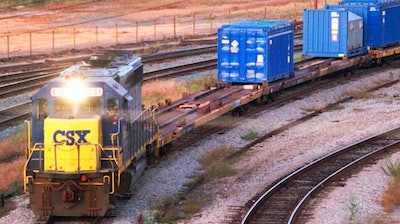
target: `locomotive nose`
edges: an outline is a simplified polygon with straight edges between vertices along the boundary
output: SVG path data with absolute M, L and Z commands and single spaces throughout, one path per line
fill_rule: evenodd
M 45 119 L 44 126 L 45 133 L 44 140 L 45 145 L 44 156 L 45 171 L 66 172 L 95 171 L 99 168 L 99 161 L 98 157 L 101 143 L 101 121 L 99 116 L 88 118 L 76 118 L 72 119 L 54 118 L 50 117 Z

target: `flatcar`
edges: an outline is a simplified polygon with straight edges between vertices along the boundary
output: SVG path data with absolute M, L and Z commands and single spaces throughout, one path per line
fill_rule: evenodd
M 143 75 L 143 65 L 140 58 L 131 54 L 115 54 L 99 53 L 86 62 L 73 66 L 62 72 L 60 76 L 51 81 L 32 96 L 32 116 L 28 124 L 28 136 L 27 161 L 24 168 L 24 190 L 29 193 L 30 201 L 30 207 L 37 216 L 104 216 L 112 206 L 116 195 L 127 193 L 132 179 L 138 176 L 144 171 L 147 159 L 155 152 L 158 130 L 155 110 L 142 108 L 141 91 Z

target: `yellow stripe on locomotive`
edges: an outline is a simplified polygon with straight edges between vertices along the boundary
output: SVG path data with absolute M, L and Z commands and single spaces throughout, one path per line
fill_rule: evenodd
M 44 165 L 45 171 L 69 172 L 90 171 L 96 171 L 100 166 L 98 158 L 99 158 L 102 135 L 100 119 L 98 116 L 94 118 L 73 119 L 46 118 L 44 122 Z

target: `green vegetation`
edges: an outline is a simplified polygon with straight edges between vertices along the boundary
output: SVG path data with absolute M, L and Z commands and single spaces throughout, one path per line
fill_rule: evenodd
M 216 76 L 212 74 L 202 77 L 189 80 L 182 81 L 174 80 L 158 80 L 147 82 L 143 84 L 142 93 L 142 101 L 146 108 L 153 105 L 158 105 L 158 103 L 163 103 L 167 100 L 166 96 L 168 96 L 168 100 L 174 101 L 180 99 L 184 93 L 190 94 L 204 89 L 206 85 L 216 84 L 217 80 Z
M 397 160 L 394 164 L 391 160 L 387 162 L 386 167 L 381 167 L 381 168 L 387 175 L 391 176 L 391 180 L 389 180 L 386 191 L 385 192 L 381 201 L 381 204 L 385 212 L 391 212 L 396 206 L 400 204 L 400 162 Z
M 345 108 L 342 104 L 330 104 L 332 105 L 328 105 L 325 110 L 326 111 L 332 111 L 341 110 Z
M 231 166 L 229 162 L 223 161 L 216 164 L 209 168 L 206 176 L 205 181 L 209 181 L 214 180 L 220 178 L 232 176 L 236 174 L 236 172 Z
M 155 217 L 156 223 L 172 223 L 176 220 L 200 212 L 201 208 L 207 203 L 206 197 L 201 192 L 190 194 L 185 196 L 185 200 L 177 203 L 178 199 L 166 198 L 160 205 L 156 206 L 156 212 L 152 212 L 153 216 L 145 216 L 148 217 Z M 199 160 L 201 168 L 204 172 L 203 174 L 184 184 L 185 187 L 189 188 L 201 180 L 207 182 L 236 174 L 236 171 L 231 166 L 231 162 L 226 160 L 227 156 L 233 153 L 234 148 L 227 146 L 222 146 L 212 149 Z
M 258 133 L 252 130 L 251 130 L 246 134 L 247 135 L 241 136 L 241 140 L 242 139 L 246 141 L 251 141 L 257 138 L 259 135 Z
M 389 160 L 386 164 L 386 169 L 385 167 L 381 167 L 381 168 L 384 172 L 386 174 L 394 178 L 395 178 L 396 181 L 400 181 L 400 162 L 398 161 L 395 162 L 397 163 L 393 163 L 393 162 Z
M 0 182 L 0 191 L 6 196 L 11 196 L 20 194 L 22 190 L 23 176 L 23 167 L 26 159 L 25 155 L 26 145 L 26 136 L 25 132 L 21 131 L 13 137 L 7 139 L 0 142 L 0 165 L 3 169 L 0 169 L 0 174 L 2 178 Z
M 348 210 L 349 208 L 350 214 L 350 220 L 354 220 L 355 216 L 360 209 L 359 204 L 357 199 L 353 194 L 349 200 L 349 204 L 347 206 Z
M 368 89 L 366 88 L 364 89 L 360 89 L 361 90 L 354 89 L 346 91 L 346 95 L 353 98 L 354 99 L 369 99 L 373 98 L 373 94 L 369 92 L 368 93 L 365 89 Z

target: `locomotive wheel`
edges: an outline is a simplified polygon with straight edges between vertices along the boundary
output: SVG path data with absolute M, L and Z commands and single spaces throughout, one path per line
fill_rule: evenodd
M 126 194 L 130 193 L 130 187 L 132 180 L 132 175 L 128 172 L 125 171 L 121 173 L 121 180 L 120 185 L 117 192 L 118 193 L 122 195 L 128 195 Z
M 147 166 L 152 167 L 156 164 L 157 160 L 157 158 L 155 154 L 156 150 L 156 146 L 154 142 L 153 144 L 152 144 L 147 147 L 146 154 L 147 162 Z
M 155 165 L 156 161 L 156 155 L 155 157 L 154 153 L 149 153 L 147 156 L 147 164 L 149 167 L 153 167 Z

